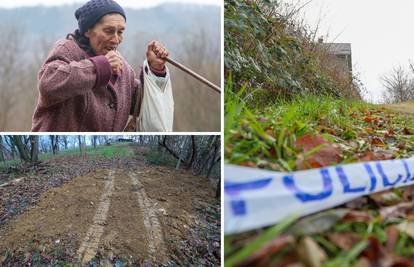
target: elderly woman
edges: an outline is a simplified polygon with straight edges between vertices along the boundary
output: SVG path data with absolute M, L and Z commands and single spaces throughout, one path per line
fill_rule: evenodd
M 38 103 L 33 116 L 32 131 L 76 131 L 80 132 L 89 131 L 123 131 L 129 117 L 134 111 L 139 111 L 143 92 L 143 71 L 153 73 L 158 84 L 167 82 L 165 59 L 169 54 L 160 42 L 152 41 L 148 46 L 146 55 L 149 68 L 142 69 L 139 78 L 134 72 L 130 65 L 126 62 L 117 49 L 122 41 L 126 23 L 126 16 L 122 7 L 112 0 L 91 0 L 77 10 L 75 14 L 79 28 L 73 34 L 69 34 L 64 40 L 58 41 L 48 56 L 39 73 L 39 81 L 38 85 L 39 95 Z

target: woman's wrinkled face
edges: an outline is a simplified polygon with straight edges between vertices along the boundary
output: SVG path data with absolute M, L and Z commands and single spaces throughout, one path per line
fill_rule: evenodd
M 122 41 L 126 23 L 124 18 L 122 15 L 114 13 L 115 14 L 108 14 L 104 16 L 96 23 L 94 27 L 88 30 L 85 35 L 88 39 L 89 37 L 90 45 L 97 55 L 106 55 L 110 50 L 116 50 L 119 45 Z

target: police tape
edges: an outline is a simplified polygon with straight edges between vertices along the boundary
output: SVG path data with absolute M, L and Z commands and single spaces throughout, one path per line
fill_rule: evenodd
M 237 233 L 262 227 L 277 223 L 290 216 L 303 216 L 342 204 L 361 196 L 390 189 L 414 184 L 414 157 L 406 159 L 402 159 L 356 163 L 287 173 L 230 165 L 225 165 L 224 170 L 224 234 L 230 234 Z

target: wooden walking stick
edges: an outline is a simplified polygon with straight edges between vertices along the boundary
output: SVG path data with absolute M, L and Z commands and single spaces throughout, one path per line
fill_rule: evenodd
M 169 63 L 180 69 L 208 86 L 214 90 L 219 93 L 221 93 L 221 91 L 219 87 L 206 79 L 193 71 L 189 69 L 183 65 L 172 59 L 167 57 L 167 58 L 164 59 Z

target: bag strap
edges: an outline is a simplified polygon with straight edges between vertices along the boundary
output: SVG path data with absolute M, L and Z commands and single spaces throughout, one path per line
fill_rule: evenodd
M 132 119 L 129 120 L 123 130 L 123 132 L 136 132 L 138 129 L 137 124 L 137 120 L 140 116 L 140 112 L 143 100 L 144 93 L 143 78 L 142 80 L 140 76 L 140 83 L 136 91 L 136 98 Z M 142 71 L 141 74 L 142 76 Z
M 141 84 L 137 89 L 137 93 L 136 91 L 137 96 L 136 97 L 136 101 L 133 114 L 133 121 L 136 125 L 136 121 L 140 112 L 143 99 L 144 92 L 144 88 L 142 82 Z

